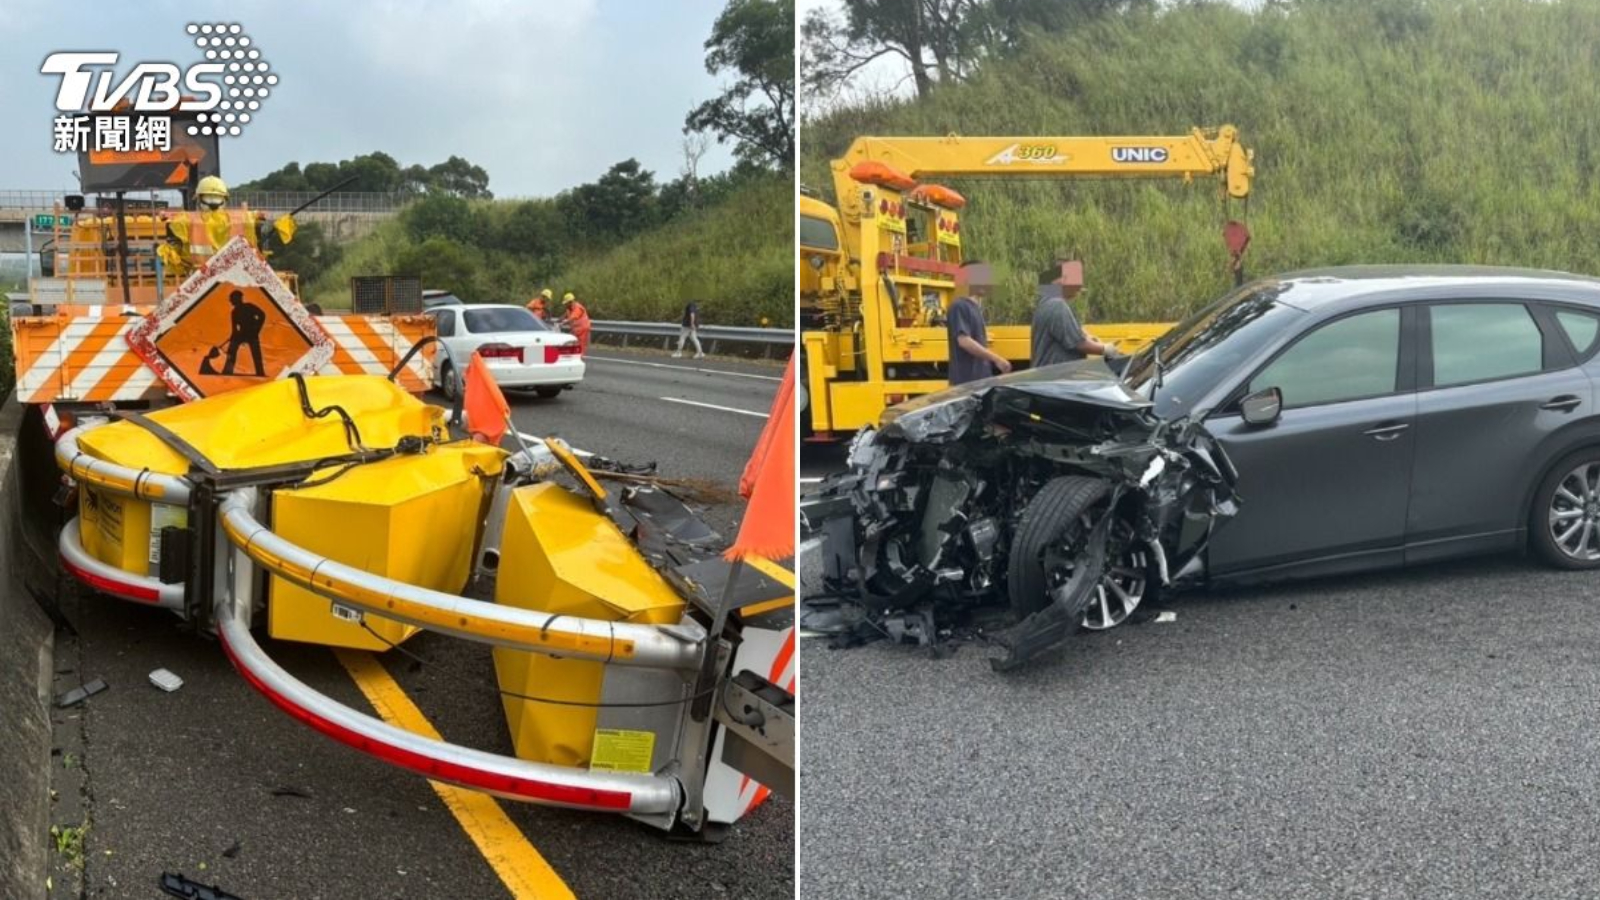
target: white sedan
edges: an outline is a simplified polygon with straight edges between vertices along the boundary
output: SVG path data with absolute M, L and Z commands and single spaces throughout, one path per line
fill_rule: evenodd
M 586 370 L 576 337 L 556 331 L 522 307 L 507 305 L 468 305 L 460 303 L 436 306 L 424 312 L 435 319 L 442 350 L 435 367 L 438 386 L 453 400 L 460 389 L 473 352 L 479 352 L 497 383 L 503 388 L 532 388 L 542 398 L 552 398 L 580 382 Z

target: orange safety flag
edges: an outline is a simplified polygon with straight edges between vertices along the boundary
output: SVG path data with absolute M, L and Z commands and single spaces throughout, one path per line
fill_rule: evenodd
M 474 439 L 497 447 L 508 428 L 511 414 L 509 405 L 480 354 L 474 351 L 466 376 L 463 397 L 463 407 L 470 435 Z
M 796 521 L 796 440 L 794 407 L 795 361 L 791 355 L 785 374 L 773 402 L 767 423 L 743 474 L 740 483 L 740 493 L 749 500 L 737 539 L 725 555 L 730 559 L 741 559 L 752 554 L 772 560 L 793 556 Z

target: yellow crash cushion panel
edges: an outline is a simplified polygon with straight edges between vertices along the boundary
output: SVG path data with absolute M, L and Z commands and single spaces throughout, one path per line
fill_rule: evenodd
M 220 469 L 246 468 L 318 459 L 350 452 L 344 424 L 336 412 L 312 419 L 303 414 L 295 381 L 284 379 L 149 413 L 147 418 L 159 423 L 195 447 Z M 354 419 L 366 447 L 393 447 L 402 436 L 431 436 L 436 428 L 442 429 L 446 410 L 427 405 L 381 376 L 317 376 L 304 379 L 313 410 L 339 405 Z M 132 423 L 118 422 L 84 433 L 79 445 L 87 454 L 133 468 L 181 475 L 190 469 L 186 460 L 154 435 Z
M 362 570 L 419 586 L 451 593 L 462 592 L 470 576 L 477 538 L 489 495 L 506 454 L 497 448 L 469 442 L 436 447 L 419 456 L 401 456 L 357 467 L 316 486 L 273 493 L 271 527 L 275 534 L 305 549 Z M 273 638 L 341 647 L 381 651 L 412 636 L 419 629 L 369 613 L 365 615 L 366 626 L 334 616 L 330 600 L 274 576 L 268 599 L 269 632 Z M 336 467 L 318 473 L 313 480 L 334 475 Z
M 351 452 L 343 423 L 335 412 L 318 419 L 304 416 L 295 382 L 284 379 L 149 413 L 148 417 L 190 443 L 220 469 L 243 468 L 313 460 Z M 306 378 L 307 392 L 314 410 L 338 404 L 354 419 L 366 447 L 392 447 L 403 436 L 430 436 L 443 426 L 445 411 L 425 404 L 381 376 L 329 376 Z M 81 539 L 89 555 L 125 571 L 144 575 L 150 567 L 151 503 L 83 489 L 80 493 Z M 145 429 L 129 422 L 117 422 L 85 433 L 78 443 L 85 454 L 138 470 L 184 475 L 191 467 L 184 457 Z
M 499 604 L 566 615 L 620 622 L 668 624 L 680 621 L 684 603 L 608 517 L 596 512 L 589 500 L 548 481 L 515 490 L 503 531 L 495 598 Z M 587 766 L 591 760 L 597 715 L 595 708 L 542 703 L 501 694 L 517 756 L 524 759 L 573 766 Z M 601 698 L 604 663 L 556 658 L 497 647 L 493 655 L 501 691 L 581 703 L 598 703 Z

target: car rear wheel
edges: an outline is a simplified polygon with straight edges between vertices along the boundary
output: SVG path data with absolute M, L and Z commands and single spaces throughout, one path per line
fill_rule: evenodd
M 1558 568 L 1583 570 L 1600 568 L 1600 447 L 1581 450 L 1563 459 L 1547 474 L 1536 495 L 1529 523 L 1530 538 L 1536 552 L 1547 563 Z

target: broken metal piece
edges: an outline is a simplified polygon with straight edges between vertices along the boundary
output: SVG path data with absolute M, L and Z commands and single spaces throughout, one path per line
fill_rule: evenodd
M 79 704 L 89 697 L 104 691 L 108 688 L 108 684 L 102 679 L 98 678 L 69 690 L 57 696 L 55 703 L 58 708 L 64 708 Z
M 166 894 L 186 900 L 241 900 L 243 899 L 215 885 L 205 885 L 187 878 L 181 874 L 163 872 L 158 882 L 158 886 Z

